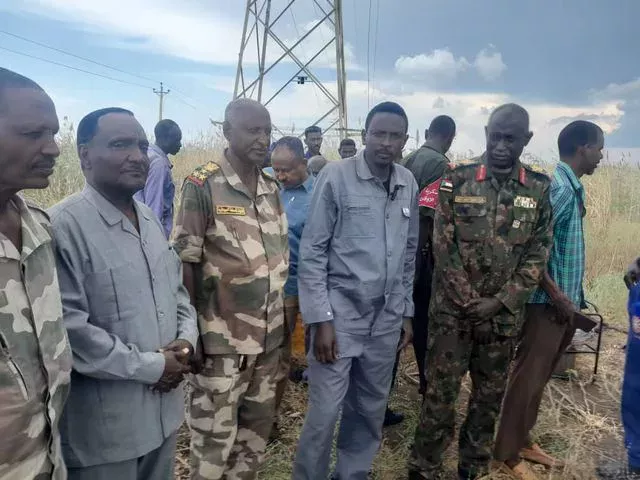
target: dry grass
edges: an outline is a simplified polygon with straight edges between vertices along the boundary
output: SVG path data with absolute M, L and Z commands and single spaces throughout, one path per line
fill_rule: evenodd
M 620 347 L 626 341 L 623 334 L 606 329 L 600 373 L 595 383 L 590 383 L 591 357 L 584 356 L 578 360 L 578 379 L 568 383 L 552 380 L 547 391 L 534 434 L 544 448 L 566 460 L 566 469 L 558 472 L 538 471 L 543 479 L 591 479 L 595 465 L 608 459 L 624 459 L 619 418 L 620 381 L 624 355 Z M 639 254 L 636 239 L 640 237 L 640 191 L 636 186 L 640 184 L 640 172 L 637 167 L 622 164 L 600 168 L 596 175 L 585 181 L 588 194 L 587 245 L 587 296 L 598 305 L 608 323 L 624 330 L 626 326 L 626 291 L 620 279 L 626 265 Z M 373 469 L 373 479 L 396 480 L 405 478 L 407 456 L 418 417 L 420 404 L 416 387 L 408 375 L 402 374 L 391 399 L 392 407 L 407 415 L 404 424 L 387 430 Z M 306 388 L 294 384 L 285 399 L 283 416 L 281 420 L 282 435 L 279 441 L 269 447 L 266 461 L 261 471 L 261 478 L 272 480 L 290 479 L 292 461 L 306 406 Z M 28 192 L 29 196 L 42 205 L 47 207 L 81 188 L 84 183 L 75 154 L 72 131 L 67 127 L 61 136 L 62 154 L 48 190 Z M 205 136 L 185 147 L 175 160 L 174 176 L 177 184 L 197 166 L 220 155 L 222 142 L 218 134 Z M 188 454 L 188 433 L 183 430 L 180 438 L 176 472 L 178 478 L 186 478 Z M 447 457 L 448 476 L 455 479 L 455 452 L 452 448 Z M 412 352 L 405 352 L 401 371 L 412 368 Z M 459 405 L 465 407 L 468 387 L 465 383 Z M 337 145 L 325 145 L 325 150 L 337 151 Z

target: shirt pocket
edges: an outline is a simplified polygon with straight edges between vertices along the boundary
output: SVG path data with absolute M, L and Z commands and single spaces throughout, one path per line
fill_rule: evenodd
M 532 235 L 537 217 L 537 209 L 517 208 L 518 207 L 512 209 L 511 222 L 509 226 L 508 240 L 510 244 L 518 245 L 527 243 Z
M 361 199 L 355 200 L 349 199 L 344 207 L 343 222 L 343 235 L 347 238 L 371 238 L 375 236 L 374 231 L 375 226 L 372 206 L 368 204 L 366 199 Z
M 140 273 L 131 262 L 123 265 L 88 275 L 85 281 L 85 288 L 88 298 L 90 318 L 92 323 L 102 326 L 131 318 L 135 318 L 139 310 L 141 285 L 142 279 Z
M 471 242 L 484 241 L 489 235 L 489 224 L 487 216 L 488 211 L 486 204 L 467 204 L 461 203 L 459 204 L 454 204 L 454 220 L 458 237 L 463 241 Z
M 19 365 L 15 362 L 10 353 L 9 346 L 4 334 L 0 333 L 0 389 L 4 405 L 17 405 L 29 400 L 29 395 L 26 380 Z

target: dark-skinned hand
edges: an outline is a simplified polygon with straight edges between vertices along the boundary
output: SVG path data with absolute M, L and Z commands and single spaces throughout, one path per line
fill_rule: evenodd
M 188 365 L 190 361 L 191 357 L 194 352 L 193 346 L 187 340 L 181 339 L 176 339 L 165 346 L 159 349 L 159 352 L 163 353 L 166 351 L 172 351 L 179 355 L 178 356 L 182 364 Z
M 626 275 L 624 277 L 624 281 L 628 289 L 631 289 L 632 286 L 640 280 L 640 258 L 638 258 L 628 267 Z
M 473 328 L 472 334 L 474 342 L 480 345 L 485 345 L 491 343 L 493 339 L 493 326 L 491 321 L 483 321 L 485 322 L 475 324 Z
M 316 359 L 322 364 L 333 363 L 336 361 L 338 353 L 333 322 L 329 321 L 317 324 L 315 333 L 314 344 L 314 352 Z
M 191 358 L 190 364 L 192 373 L 195 374 L 199 374 L 203 370 L 204 366 L 204 357 L 202 343 L 200 338 L 198 338 L 197 344 L 194 352 Z
M 492 318 L 503 308 L 503 304 L 496 297 L 485 297 L 483 298 L 473 299 L 466 305 L 466 314 L 473 320 L 483 322 Z
M 156 384 L 152 388 L 152 390 L 165 393 L 177 387 L 183 379 L 184 374 L 191 373 L 191 368 L 188 364 L 188 360 L 185 365 L 185 358 L 188 358 L 189 352 L 185 351 L 176 352 L 172 350 L 166 350 L 161 352 L 165 358 L 165 365 L 162 375 Z
M 406 348 L 412 343 L 413 337 L 412 318 L 406 316 L 403 320 L 403 324 L 400 342 L 398 349 L 400 351 Z

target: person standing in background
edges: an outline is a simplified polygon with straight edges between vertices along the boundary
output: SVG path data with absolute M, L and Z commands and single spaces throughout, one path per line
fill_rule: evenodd
M 147 205 L 155 214 L 161 223 L 167 239 L 169 239 L 173 226 L 175 187 L 172 175 L 173 166 L 167 155 L 176 155 L 181 149 L 182 132 L 177 124 L 169 118 L 159 121 L 154 130 L 155 144 L 149 147 L 148 154 L 150 165 L 147 180 L 143 189 L 136 193 L 135 199 Z
M 558 145 L 560 160 L 553 176 L 550 191 L 550 199 L 553 215 L 553 241 L 549 261 L 538 288 L 533 294 L 525 308 L 525 320 L 504 400 L 494 453 L 494 459 L 501 463 L 500 468 L 515 478 L 525 480 L 539 478 L 523 459 L 550 467 L 561 467 L 562 463 L 546 453 L 530 437 L 530 433 L 535 424 L 545 387 L 561 357 L 571 342 L 575 331 L 574 320 L 575 313 L 586 307 L 583 285 L 585 266 L 585 249 L 583 219 L 586 213 L 585 204 L 586 200 L 585 191 L 580 179 L 585 175 L 592 175 L 603 157 L 604 137 L 602 129 L 594 123 L 586 121 L 575 121 L 563 128 L 558 137 Z
M 402 163 L 406 168 L 412 172 L 417 182 L 420 193 L 418 202 L 420 218 L 420 229 L 416 262 L 416 276 L 414 286 L 414 297 L 415 311 L 413 327 L 413 346 L 419 374 L 419 394 L 424 394 L 426 386 L 425 368 L 428 326 L 433 270 L 433 220 L 438 201 L 438 191 L 441 179 L 449 163 L 446 154 L 449 150 L 456 135 L 456 124 L 450 116 L 442 115 L 433 119 L 429 127 L 425 132 L 425 143 L 416 151 L 407 156 Z
M 50 209 L 65 323 L 73 352 L 72 389 L 61 421 L 63 450 L 71 480 L 167 480 L 173 477 L 177 432 L 184 419 L 184 394 L 181 384 L 184 375 L 190 371 L 189 364 L 198 336 L 195 313 L 181 279 L 181 261 L 166 240 L 161 224 L 150 209 L 132 198 L 144 185 L 149 166 L 147 134 L 131 112 L 120 108 L 106 108 L 89 113 L 78 123 L 77 150 L 86 184 L 83 190 L 67 198 Z
M 314 156 L 322 154 L 320 152 L 323 140 L 322 129 L 318 126 L 313 125 L 306 128 L 304 132 L 304 142 L 307 147 L 307 151 L 305 154 L 305 158 L 309 159 Z
M 357 150 L 355 141 L 351 138 L 345 138 L 341 140 L 339 147 L 339 154 L 342 159 L 350 158 L 357 154 Z
M 396 352 L 411 342 L 411 318 L 413 314 L 412 288 L 415 268 L 415 252 L 418 234 L 417 185 L 410 172 L 395 162 L 406 142 L 408 122 L 405 111 L 397 103 L 385 102 L 373 108 L 367 116 L 363 136 L 365 147 L 357 156 L 327 165 L 317 178 L 300 247 L 298 281 L 303 321 L 310 326 L 311 350 L 308 355 L 309 405 L 298 445 L 293 474 L 293 480 L 327 480 L 333 436 L 338 416 L 342 412 L 337 445 L 337 461 L 334 477 L 343 480 L 366 478 L 381 441 L 383 420 L 391 383 Z
M 67 472 L 61 450 L 59 423 L 69 390 L 72 356 L 63 321 L 62 307 L 49 218 L 44 211 L 22 198 L 19 192 L 26 189 L 46 189 L 60 151 L 55 141 L 59 125 L 54 103 L 41 87 L 32 80 L 10 70 L 0 69 L 0 319 L 0 479 L 67 480 Z
M 284 311 L 285 321 L 283 350 L 276 395 L 276 416 L 272 438 L 277 435 L 277 419 L 288 380 L 291 361 L 291 344 L 292 336 L 300 311 L 298 295 L 298 279 L 297 275 L 299 260 L 299 250 L 300 242 L 308 214 L 309 207 L 314 184 L 314 177 L 308 173 L 302 141 L 296 137 L 285 136 L 277 141 L 272 153 L 272 164 L 276 178 L 281 186 L 280 195 L 287 216 L 289 248 L 289 275 L 284 287 Z

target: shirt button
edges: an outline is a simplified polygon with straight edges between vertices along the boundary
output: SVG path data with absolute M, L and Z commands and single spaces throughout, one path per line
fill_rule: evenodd
M 388 219 L 390 218 L 390 214 L 388 212 L 386 215 L 387 220 Z
M 390 250 L 388 253 L 388 257 L 391 257 L 392 256 L 392 252 Z

